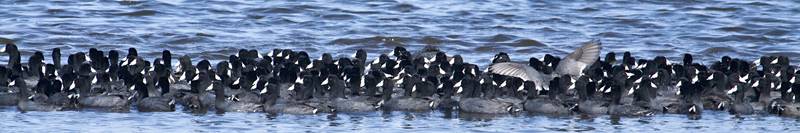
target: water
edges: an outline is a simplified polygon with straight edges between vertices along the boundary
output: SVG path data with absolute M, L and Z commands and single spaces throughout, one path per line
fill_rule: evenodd
M 406 46 L 411 52 L 431 43 L 450 55 L 461 54 L 467 62 L 478 64 L 482 69 L 489 65 L 489 59 L 498 52 L 507 52 L 514 61 L 525 61 L 531 57 L 541 58 L 546 53 L 563 56 L 581 43 L 594 39 L 603 40 L 602 57 L 608 52 L 631 52 L 634 57 L 651 59 L 656 56 L 665 56 L 674 62 L 678 62 L 684 53 L 693 53 L 696 62 L 708 64 L 725 56 L 753 60 L 765 55 L 786 55 L 796 64 L 799 58 L 800 3 L 793 1 L 659 1 L 650 0 L 630 1 L 456 1 L 452 0 L 434 1 L 253 1 L 239 0 L 229 1 L 163 0 L 141 1 L 97 1 L 93 0 L 63 1 L 20 0 L 16 1 L 0 1 L 0 43 L 16 43 L 25 61 L 36 50 L 44 51 L 47 58 L 52 48 L 61 48 L 63 53 L 87 52 L 92 47 L 105 51 L 118 50 L 124 55 L 129 47 L 137 48 L 147 61 L 159 57 L 161 51 L 167 49 L 177 55 L 188 55 L 194 59 L 223 60 L 240 49 L 257 49 L 263 54 L 275 48 L 307 51 L 314 59 L 323 53 L 331 53 L 335 58 L 348 56 L 358 49 L 367 50 L 370 60 L 381 54 L 387 54 L 396 46 Z M 0 111 L 0 130 L 15 131 L 163 131 L 180 132 L 203 131 L 363 131 L 444 131 L 448 132 L 487 131 L 523 132 L 540 131 L 685 131 L 695 132 L 756 131 L 761 132 L 798 130 L 798 119 L 763 115 L 736 116 L 721 112 L 708 111 L 699 118 L 682 115 L 661 115 L 639 118 L 613 118 L 607 115 L 552 117 L 522 114 L 514 115 L 492 115 L 449 113 L 438 111 L 420 113 L 388 112 L 321 114 L 308 116 L 296 115 L 271 115 L 260 113 L 195 114 L 180 111 L 163 113 L 111 113 L 95 110 L 19 113 L 15 107 L 3 107 Z M 8 62 L 4 56 L 0 62 Z

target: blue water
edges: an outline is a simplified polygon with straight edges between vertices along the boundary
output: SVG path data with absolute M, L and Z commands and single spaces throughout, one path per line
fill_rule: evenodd
M 525 61 L 531 57 L 541 58 L 545 54 L 563 56 L 581 43 L 594 39 L 603 40 L 603 53 L 630 51 L 634 57 L 651 59 L 656 56 L 664 56 L 676 63 L 685 52 L 693 54 L 696 62 L 708 64 L 725 56 L 753 60 L 765 55 L 788 56 L 796 65 L 800 59 L 800 32 L 800 3 L 793 1 L 660 1 L 653 0 L 624 1 L 517 1 L 511 0 L 489 1 L 458 1 L 454 0 L 432 1 L 316 1 L 312 0 L 282 1 L 213 1 L 203 0 L 99 1 L 94 0 L 64 1 L 19 0 L 15 1 L 0 1 L 0 43 L 16 43 L 19 47 L 24 60 L 35 51 L 44 51 L 47 58 L 52 48 L 61 48 L 63 53 L 87 52 L 92 47 L 105 51 L 118 49 L 124 55 L 129 47 L 137 48 L 145 60 L 152 60 L 161 55 L 162 50 L 167 49 L 176 55 L 189 55 L 193 60 L 208 59 L 214 62 L 226 59 L 240 49 L 257 49 L 263 54 L 275 48 L 307 51 L 314 59 L 323 53 L 331 53 L 335 58 L 348 56 L 358 49 L 367 50 L 370 60 L 381 54 L 387 54 L 396 46 L 405 46 L 411 51 L 416 51 L 429 44 L 437 45 L 449 55 L 461 54 L 465 60 L 485 68 L 493 55 L 499 52 L 508 52 L 513 61 Z M 419 131 L 456 132 L 479 131 L 496 132 L 569 131 L 620 131 L 737 132 L 746 131 L 767 132 L 778 131 L 785 132 L 798 130 L 798 119 L 764 115 L 735 116 L 724 112 L 707 111 L 698 118 L 684 115 L 660 114 L 652 117 L 614 118 L 606 115 L 551 117 L 522 114 L 508 115 L 465 114 L 436 111 L 420 113 L 394 112 L 377 112 L 304 115 L 273 115 L 261 113 L 194 113 L 181 111 L 161 113 L 140 113 L 134 110 L 129 113 L 113 113 L 101 110 L 83 110 L 21 113 L 12 107 L 0 107 L 0 130 L 7 132 L 85 131 L 94 132 L 129 132 L 282 131 L 342 132 L 354 130 L 364 132 L 381 131 L 396 132 Z M 0 56 L 0 62 L 7 63 L 7 58 Z

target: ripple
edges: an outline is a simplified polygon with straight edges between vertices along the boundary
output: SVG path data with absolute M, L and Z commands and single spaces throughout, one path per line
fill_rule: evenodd
M 352 39 L 347 39 L 345 38 L 337 39 L 328 43 L 329 44 L 343 44 L 347 45 L 360 44 L 369 43 L 388 42 L 404 42 L 412 40 L 411 38 L 395 37 L 388 37 L 377 36 L 373 37 L 366 38 Z
M 515 38 L 517 38 L 516 36 L 503 34 L 498 34 L 493 36 L 484 38 L 477 38 L 473 40 L 488 42 L 502 42 L 512 40 Z
M 137 1 L 125 0 L 123 1 L 115 1 L 117 2 L 121 5 L 130 6 L 136 5 L 147 2 L 148 1 Z
M 742 10 L 742 8 L 736 7 L 707 7 L 703 9 L 706 10 L 721 11 L 735 11 Z
M 736 32 L 745 31 L 749 30 L 749 29 L 742 27 L 722 27 L 720 28 L 716 28 L 723 31 L 731 31 Z
M 388 8 L 390 10 L 402 12 L 411 12 L 417 10 L 422 8 L 420 8 L 410 4 L 398 4 L 393 6 L 392 6 Z
M 588 7 L 580 9 L 578 11 L 588 12 L 599 11 L 599 9 L 595 8 L 591 8 Z
M 162 12 L 160 12 L 155 10 L 140 10 L 138 11 L 126 13 L 119 13 L 113 14 L 111 15 L 115 15 L 128 16 L 133 17 L 148 16 L 157 14 Z
M 792 32 L 788 30 L 778 29 L 772 29 L 770 30 L 766 31 L 768 32 L 763 33 L 764 35 L 779 36 L 783 36 Z
M 164 43 L 171 44 L 186 44 L 202 42 L 213 42 L 213 41 L 205 37 L 201 36 L 196 36 L 198 37 L 176 37 L 179 39 L 171 39 L 167 41 L 164 41 Z
M 420 41 L 426 44 L 437 44 L 446 42 L 445 40 L 439 39 L 442 37 L 427 36 L 423 37 L 424 38 L 420 40 Z
M 329 15 L 325 15 L 321 17 L 329 20 L 344 20 L 352 19 L 356 19 L 360 18 L 354 15 L 346 14 L 333 14 Z
M 701 53 L 706 54 L 710 54 L 727 53 L 735 53 L 736 51 L 736 50 L 729 47 L 709 47 L 711 48 L 707 48 L 701 51 Z
M 256 9 L 250 9 L 245 11 L 248 12 L 258 13 L 271 14 L 275 14 L 279 13 L 283 14 L 294 13 L 298 12 L 293 9 L 285 8 L 254 8 Z
M 548 46 L 538 41 L 534 40 L 525 39 L 521 39 L 519 40 L 514 41 L 514 43 L 510 43 L 512 47 L 513 46 Z
M 759 22 L 780 22 L 785 21 L 774 17 L 746 17 L 742 20 L 748 21 Z

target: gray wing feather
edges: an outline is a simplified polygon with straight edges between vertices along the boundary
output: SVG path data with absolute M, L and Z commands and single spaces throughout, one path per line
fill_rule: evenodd
M 523 79 L 525 81 L 533 81 L 536 85 L 538 90 L 549 90 L 549 83 L 544 80 L 549 78 L 551 76 L 546 76 L 535 69 L 527 65 L 517 63 L 509 62 L 503 62 L 501 63 L 495 63 L 488 67 L 489 72 L 502 75 L 516 77 Z

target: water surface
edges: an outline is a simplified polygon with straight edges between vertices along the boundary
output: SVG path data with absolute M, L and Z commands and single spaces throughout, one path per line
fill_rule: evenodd
M 456 0 L 424 1 L 409 0 L 357 1 L 296 0 L 292 1 L 259 1 L 237 0 L 228 1 L 192 0 L 108 1 L 87 0 L 70 1 L 17 0 L 13 1 L 0 1 L 0 43 L 14 43 L 18 45 L 25 61 L 35 51 L 44 51 L 47 58 L 52 48 L 61 48 L 63 53 L 87 52 L 92 47 L 105 51 L 118 50 L 124 55 L 130 47 L 137 48 L 142 56 L 149 61 L 159 57 L 161 51 L 166 49 L 177 55 L 190 55 L 194 60 L 207 59 L 213 62 L 223 60 L 240 49 L 257 49 L 263 54 L 275 48 L 307 51 L 314 59 L 323 53 L 331 53 L 335 58 L 348 56 L 358 49 L 367 50 L 370 60 L 381 54 L 387 54 L 396 46 L 405 46 L 412 52 L 426 45 L 437 45 L 449 55 L 461 54 L 465 60 L 485 68 L 494 54 L 506 51 L 514 61 L 526 61 L 531 57 L 541 58 L 545 53 L 562 57 L 583 42 L 594 39 L 603 41 L 602 57 L 608 52 L 631 52 L 634 57 L 651 59 L 657 56 L 665 56 L 674 62 L 679 61 L 684 53 L 694 54 L 695 61 L 708 64 L 725 56 L 753 60 L 766 55 L 788 55 L 795 65 L 800 59 L 800 32 L 800 3 L 793 1 L 661 1 L 657 0 L 619 1 L 550 1 L 482 0 L 460 1 Z M 180 111 L 161 113 L 112 113 L 96 110 L 19 113 L 14 106 L 0 108 L 0 129 L 11 132 L 22 131 L 144 131 L 190 132 L 195 131 L 313 131 L 336 132 L 357 130 L 366 132 L 379 131 L 401 132 L 410 131 L 437 131 L 456 132 L 477 131 L 496 132 L 565 131 L 658 131 L 698 132 L 755 131 L 761 132 L 782 131 L 797 131 L 798 119 L 764 115 L 735 116 L 724 112 L 708 111 L 700 117 L 667 114 L 638 118 L 614 118 L 606 115 L 553 117 L 522 114 L 512 115 L 486 115 L 436 111 L 421 113 L 393 112 L 379 112 L 302 115 L 273 115 L 258 113 L 194 114 Z M 1 65 L 8 59 L 0 56 Z

